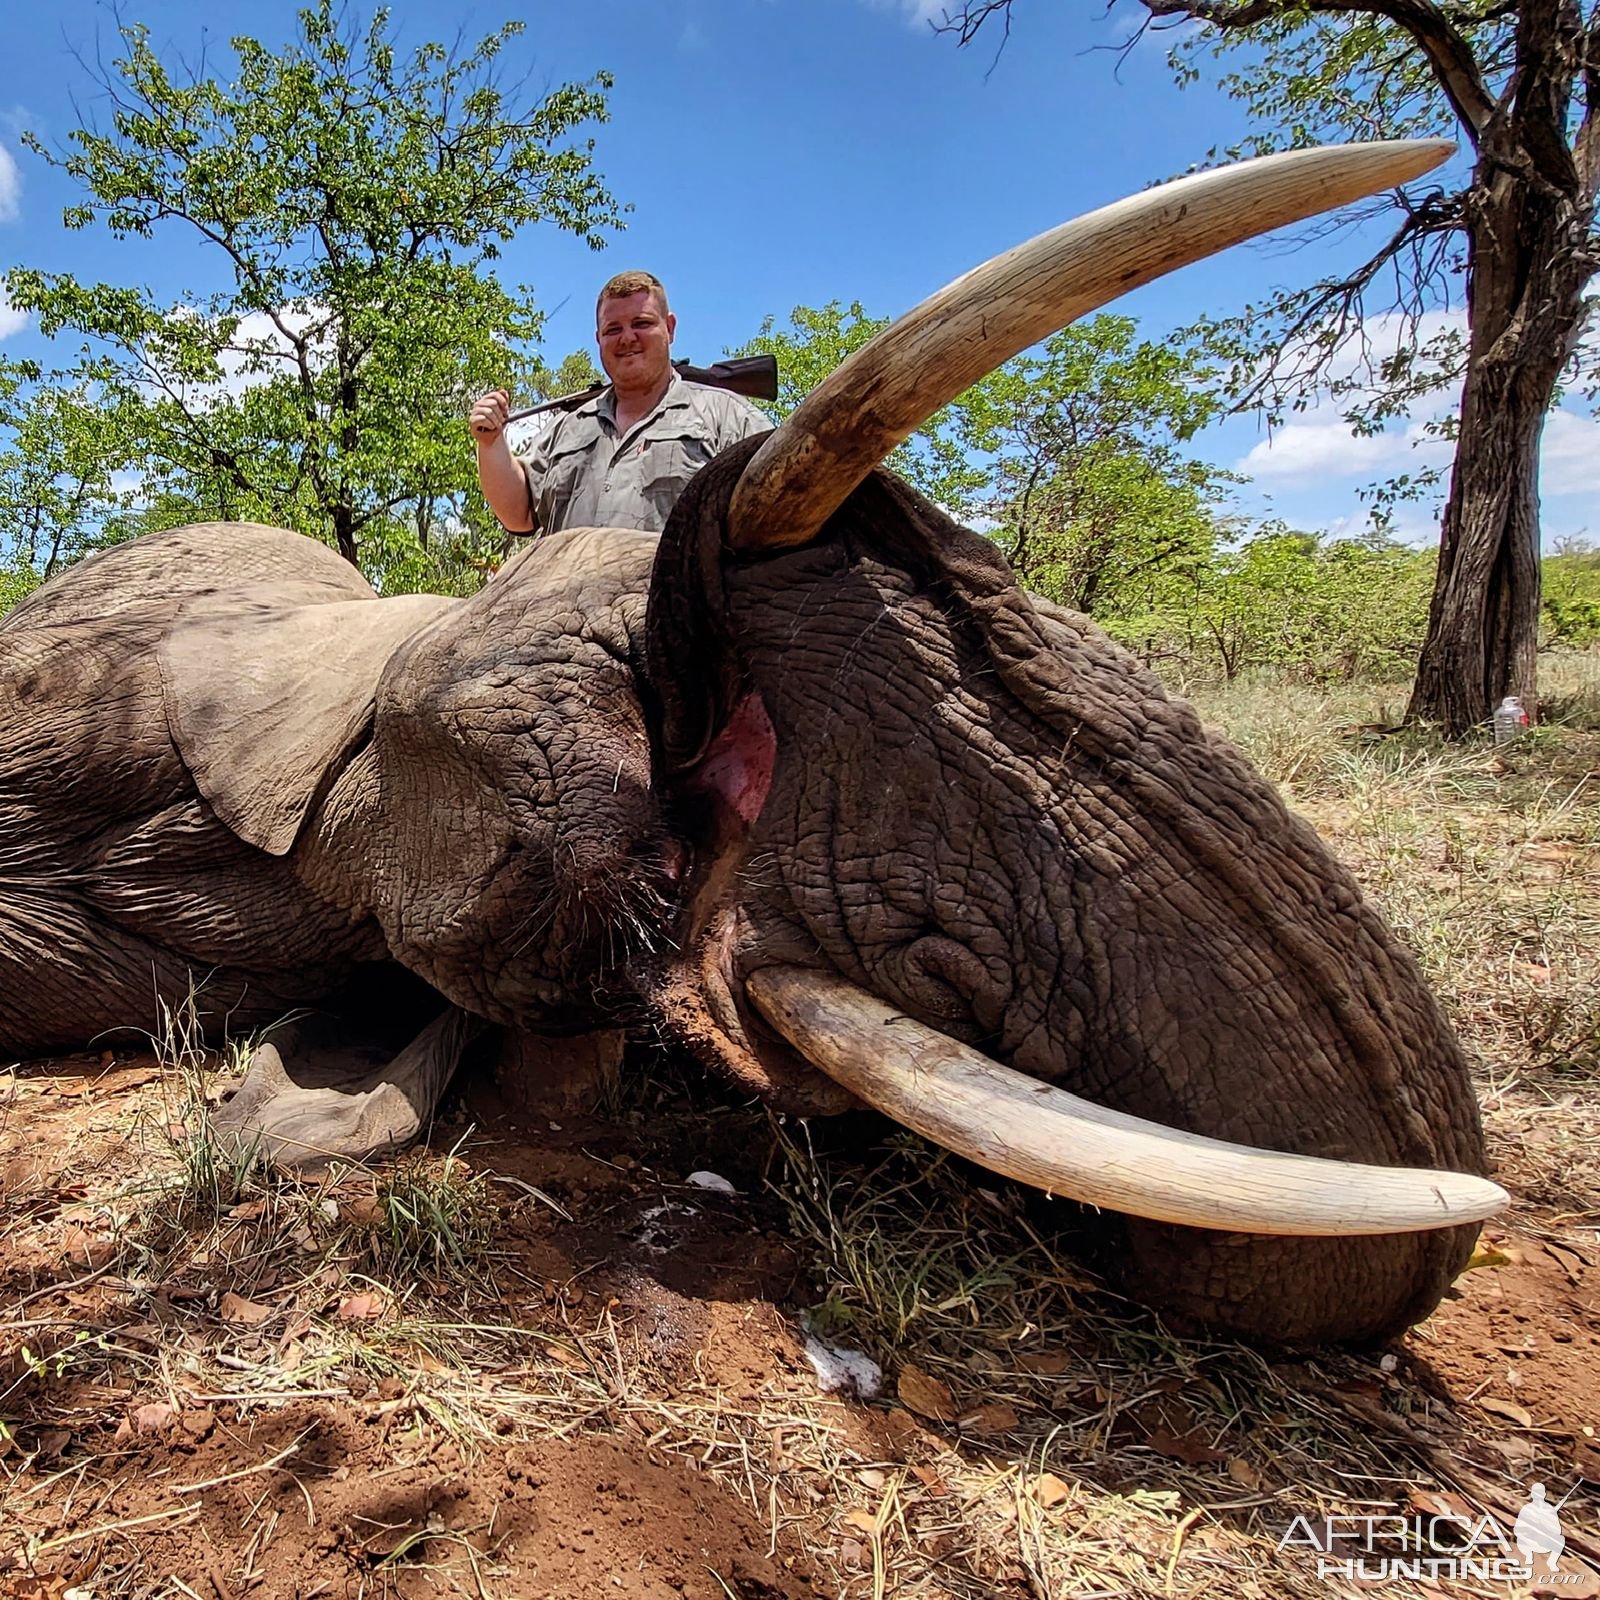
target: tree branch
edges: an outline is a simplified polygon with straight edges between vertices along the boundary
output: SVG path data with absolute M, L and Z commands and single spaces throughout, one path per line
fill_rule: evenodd
M 1574 74 L 1573 65 L 1583 43 L 1582 23 L 1571 0 L 1524 0 L 1518 12 L 1516 50 L 1518 66 L 1514 78 L 1514 120 L 1519 144 L 1527 153 L 1539 178 L 1569 201 L 1577 192 L 1581 183 L 1567 139 L 1568 111 Z
M 1352 321 L 1360 325 L 1362 298 L 1382 269 L 1427 237 L 1453 234 L 1465 224 L 1461 196 L 1437 194 L 1408 209 L 1402 221 L 1383 246 L 1344 279 L 1323 281 L 1298 297 L 1304 305 L 1274 341 L 1277 349 L 1257 378 L 1235 399 L 1234 410 L 1244 410 L 1256 405 L 1277 388 L 1286 370 L 1288 383 L 1298 387 L 1324 366 L 1341 346 Z M 1309 331 L 1328 318 L 1337 321 L 1339 335 L 1331 340 L 1318 340 L 1318 353 L 1304 366 L 1290 366 L 1297 357 L 1304 359 L 1304 338 Z
M 1496 114 L 1496 103 L 1487 90 L 1470 44 L 1432 0 L 1296 0 L 1292 6 L 1281 0 L 1140 0 L 1153 16 L 1182 16 L 1204 21 L 1223 31 L 1234 31 L 1299 13 L 1362 14 L 1387 19 L 1408 34 L 1422 52 L 1475 149 Z

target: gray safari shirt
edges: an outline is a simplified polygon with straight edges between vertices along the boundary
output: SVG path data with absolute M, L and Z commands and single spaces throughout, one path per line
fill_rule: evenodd
M 690 383 L 675 372 L 664 395 L 652 412 L 620 437 L 615 424 L 615 393 L 609 388 L 571 413 L 564 413 L 519 456 L 528 482 L 534 535 L 580 526 L 660 530 L 689 480 L 727 445 L 772 427 L 771 421 L 745 399 L 719 388 Z

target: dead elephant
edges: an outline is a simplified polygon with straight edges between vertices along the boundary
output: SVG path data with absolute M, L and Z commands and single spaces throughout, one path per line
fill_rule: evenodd
M 1207 1325 L 1295 1341 L 1377 1338 L 1427 1314 L 1466 1259 L 1478 1219 L 1497 1208 L 1465 1061 L 1416 968 L 1321 844 L 1234 751 L 1088 622 L 1025 596 L 994 549 L 875 467 L 897 441 L 986 370 L 1122 289 L 1230 243 L 1425 170 L 1441 147 L 1393 145 L 1298 153 L 1185 180 L 1057 230 L 958 280 L 847 363 L 776 433 L 728 451 L 696 480 L 663 536 L 581 529 L 539 542 L 472 599 L 379 598 L 328 549 L 280 530 L 210 524 L 156 535 L 97 556 L 47 586 L 0 623 L 0 1051 L 74 1046 L 108 1026 L 141 1025 L 203 970 L 211 1006 L 245 1027 L 325 996 L 362 970 L 395 962 L 442 998 L 394 1089 L 299 1098 L 286 1125 L 277 1079 L 250 1115 L 322 1146 L 367 1148 L 402 1136 L 428 1108 L 475 1018 L 548 1033 L 647 1016 L 737 1081 L 793 1110 L 827 1112 L 864 1099 L 995 1169 L 1108 1208 L 1128 1291 Z

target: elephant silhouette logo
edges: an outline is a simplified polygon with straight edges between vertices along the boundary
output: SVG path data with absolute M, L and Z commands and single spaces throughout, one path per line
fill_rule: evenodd
M 1545 1484 L 1536 1481 L 1530 1487 L 1530 1498 L 1517 1515 L 1513 1538 L 1526 1567 L 1532 1569 L 1535 1553 L 1544 1553 L 1547 1571 L 1554 1573 L 1565 1545 L 1559 1517 L 1559 1505 L 1553 1506 L 1547 1503 Z

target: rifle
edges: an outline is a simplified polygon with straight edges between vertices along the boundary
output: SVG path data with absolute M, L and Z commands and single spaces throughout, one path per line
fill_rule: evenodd
M 687 381 L 720 388 L 754 399 L 775 400 L 778 393 L 777 359 L 771 355 L 731 358 L 706 367 L 696 367 L 686 360 L 673 361 L 672 365 L 675 371 Z M 572 411 L 604 392 L 608 384 L 600 381 L 586 389 L 544 401 L 510 413 L 507 419 L 509 423 L 551 410 Z

